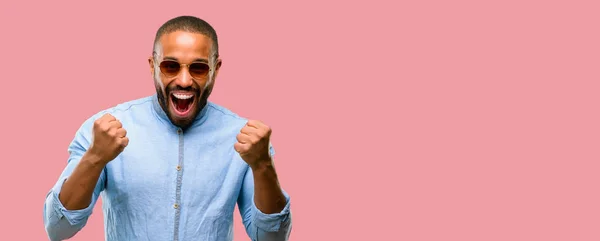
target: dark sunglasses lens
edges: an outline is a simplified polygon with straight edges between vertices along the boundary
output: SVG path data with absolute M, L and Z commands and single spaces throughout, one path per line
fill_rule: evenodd
M 205 78 L 207 75 L 209 71 L 209 67 L 207 64 L 203 63 L 194 63 L 189 66 L 189 68 L 190 74 L 195 78 Z
M 164 61 L 160 63 L 160 68 L 163 73 L 168 76 L 172 76 L 177 75 L 177 74 L 180 70 L 180 64 L 174 61 Z

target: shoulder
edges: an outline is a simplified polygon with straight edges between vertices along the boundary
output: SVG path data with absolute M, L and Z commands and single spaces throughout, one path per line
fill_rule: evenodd
M 217 104 L 213 102 L 208 102 L 207 107 L 206 105 L 207 110 L 207 114 L 210 118 L 219 122 L 220 123 L 239 123 L 243 125 L 248 121 L 248 119 L 241 116 L 227 108 L 221 105 Z
M 151 95 L 146 97 L 143 97 L 118 104 L 109 108 L 102 110 L 98 112 L 90 118 L 98 118 L 102 116 L 107 113 L 113 115 L 118 118 L 120 116 L 125 116 L 132 113 L 142 111 L 147 111 L 151 109 L 152 101 Z
M 203 133 L 203 135 L 208 135 L 215 139 L 218 143 L 222 140 L 235 140 L 235 138 L 243 126 L 247 123 L 247 119 L 241 116 L 229 109 L 213 102 L 208 102 L 203 111 L 202 117 L 194 124 L 195 130 Z
M 143 97 L 118 104 L 114 106 L 101 110 L 97 112 L 93 115 L 89 117 L 86 121 L 93 121 L 101 117 L 106 114 L 110 114 L 114 116 L 119 119 L 119 117 L 124 117 L 132 113 L 142 111 L 147 111 L 151 109 L 152 101 L 151 95 L 146 97 Z
M 152 99 L 151 96 L 148 96 L 140 98 L 120 103 L 111 107 L 98 111 L 94 114 L 86 118 L 79 128 L 78 133 L 83 134 L 91 133 L 92 128 L 95 121 L 106 114 L 110 114 L 114 116 L 118 119 L 122 121 L 126 119 L 134 113 L 145 112 L 151 110 Z
M 232 134 L 237 135 L 242 127 L 248 122 L 247 118 L 241 116 L 227 108 L 209 101 L 207 105 L 208 110 L 207 111 L 210 118 L 214 120 L 217 124 L 227 132 Z M 271 143 L 269 143 L 269 151 L 272 156 L 276 153 Z
M 151 97 L 144 97 L 129 101 L 118 104 L 109 108 L 104 109 L 99 111 L 92 115 L 86 118 L 77 130 L 74 137 L 71 142 L 69 146 L 69 152 L 76 150 L 85 150 L 90 144 L 92 139 L 92 135 L 93 125 L 96 120 L 106 114 L 110 114 L 114 116 L 119 119 L 124 117 L 131 116 L 132 111 L 136 111 L 140 110 L 145 111 L 144 109 L 148 109 L 147 107 L 151 105 Z

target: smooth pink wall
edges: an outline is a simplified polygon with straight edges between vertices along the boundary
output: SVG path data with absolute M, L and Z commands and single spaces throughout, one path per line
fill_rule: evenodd
M 277 150 L 277 168 L 282 184 L 291 195 L 294 218 L 293 241 L 316 240 L 600 240 L 599 160 L 600 48 L 598 2 L 594 1 L 328 1 L 263 2 L 249 1 L 162 1 L 148 2 L 106 1 L 87 3 L 80 1 L 3 1 L 0 5 L 1 135 L 2 147 L 0 240 L 46 240 L 42 220 L 43 199 L 67 162 L 67 147 L 79 125 L 90 115 L 121 102 L 153 94 L 154 89 L 147 61 L 156 29 L 169 18 L 189 13 L 210 21 L 219 33 L 223 65 L 211 99 L 248 118 L 260 119 L 273 127 L 273 143 Z M 86 228 L 72 240 L 83 241 L 104 240 L 102 214 L 99 204 Z M 236 217 L 235 240 L 247 240 L 238 213 Z

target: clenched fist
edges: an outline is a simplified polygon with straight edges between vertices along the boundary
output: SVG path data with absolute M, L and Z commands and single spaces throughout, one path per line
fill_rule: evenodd
M 269 150 L 271 129 L 262 122 L 255 120 L 249 120 L 246 125 L 242 128 L 237 136 L 237 141 L 234 145 L 235 150 L 239 153 L 243 160 L 252 167 L 255 167 L 263 161 L 270 161 L 270 155 Z
M 99 158 L 104 163 L 108 163 L 117 157 L 124 149 L 128 144 L 129 140 L 126 136 L 127 132 L 123 129 L 120 121 L 110 114 L 107 113 L 95 121 L 93 127 L 93 140 L 88 151 L 91 154 Z

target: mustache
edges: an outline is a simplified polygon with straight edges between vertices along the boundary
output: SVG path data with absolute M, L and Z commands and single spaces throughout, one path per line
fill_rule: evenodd
M 174 91 L 184 91 L 193 92 L 197 94 L 198 96 L 201 92 L 201 90 L 197 88 L 193 87 L 189 87 L 183 88 L 179 86 L 173 86 L 171 87 L 167 87 L 165 90 L 165 91 L 167 95 Z

